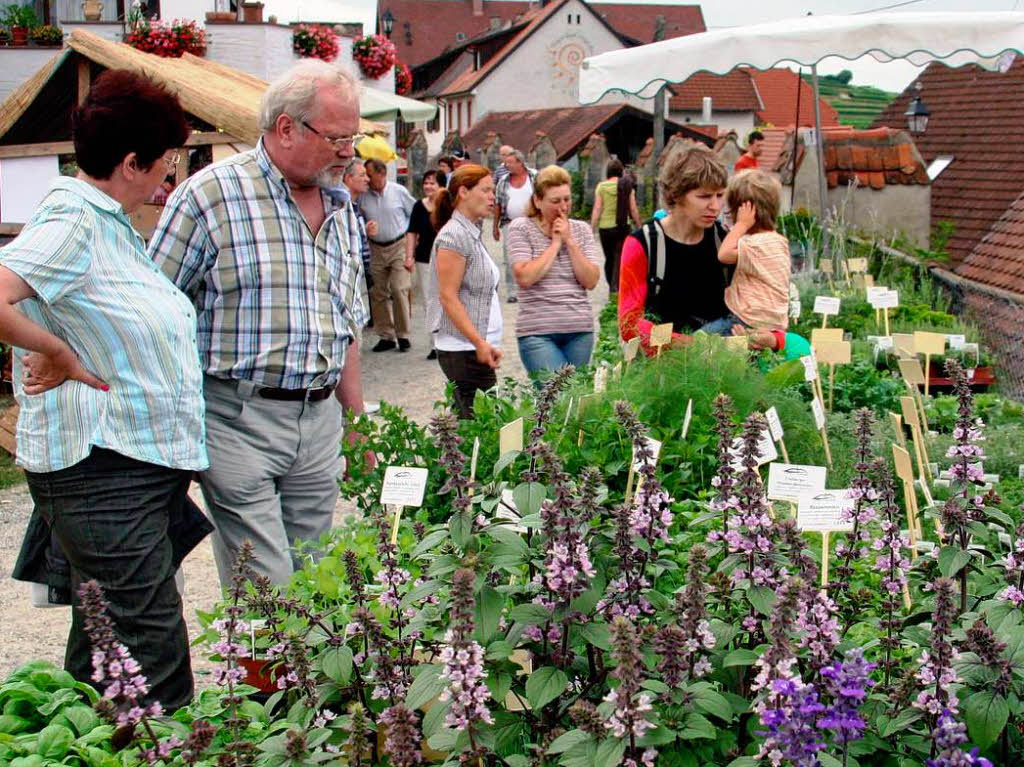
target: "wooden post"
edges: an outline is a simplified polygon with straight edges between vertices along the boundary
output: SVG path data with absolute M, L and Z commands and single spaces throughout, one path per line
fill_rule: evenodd
M 80 54 L 76 54 L 77 58 L 77 103 L 80 105 L 85 102 L 91 83 L 91 63 L 89 59 Z
M 397 543 L 397 540 L 401 518 L 404 507 L 400 505 L 396 505 L 394 508 L 394 516 L 390 541 L 393 545 Z

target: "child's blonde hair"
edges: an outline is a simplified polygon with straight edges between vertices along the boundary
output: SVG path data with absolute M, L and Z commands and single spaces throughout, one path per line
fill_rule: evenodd
M 751 169 L 737 174 L 729 181 L 726 194 L 727 204 L 734 215 L 743 203 L 749 202 L 754 205 L 756 213 L 755 229 L 763 231 L 774 230 L 780 208 L 782 188 L 780 182 L 773 176 L 759 169 Z

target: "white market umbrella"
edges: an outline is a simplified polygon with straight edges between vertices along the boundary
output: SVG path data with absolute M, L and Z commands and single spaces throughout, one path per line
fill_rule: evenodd
M 360 114 L 362 118 L 375 121 L 386 122 L 392 122 L 400 117 L 408 123 L 432 120 L 437 112 L 437 106 L 381 90 L 364 87 L 360 96 Z
M 803 66 L 814 66 L 824 58 L 835 55 L 852 61 L 867 53 L 881 62 L 904 58 L 919 66 L 938 59 L 951 66 L 975 63 L 995 69 L 1004 53 L 1024 51 L 1024 12 L 909 12 L 901 13 L 811 16 L 701 33 L 589 57 L 582 62 L 579 81 L 579 101 L 584 104 L 594 103 L 609 92 L 618 91 L 651 99 L 664 84 L 679 84 L 700 70 L 721 75 L 741 65 L 761 70 L 769 69 L 782 62 L 791 61 Z

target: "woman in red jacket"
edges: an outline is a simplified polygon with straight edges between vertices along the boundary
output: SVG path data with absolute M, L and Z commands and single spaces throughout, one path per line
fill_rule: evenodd
M 649 222 L 625 239 L 621 258 L 618 311 L 621 337 L 626 340 L 638 335 L 645 350 L 649 352 L 649 335 L 654 324 L 672 322 L 674 342 L 684 339 L 684 331 L 696 330 L 725 311 L 724 292 L 728 282 L 728 271 L 719 263 L 717 251 L 726 231 L 717 221 L 722 209 L 728 176 L 724 163 L 706 146 L 695 145 L 670 158 L 659 174 L 660 196 L 669 215 L 661 219 Z

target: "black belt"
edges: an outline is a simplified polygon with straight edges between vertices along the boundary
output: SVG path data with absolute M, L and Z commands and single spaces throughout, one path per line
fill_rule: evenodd
M 391 240 L 384 242 L 380 242 L 372 240 L 369 240 L 371 244 L 375 245 L 379 247 L 386 247 L 394 244 L 404 239 L 405 235 L 403 234 Z
M 298 389 L 290 389 L 267 387 L 257 387 L 255 393 L 261 398 L 278 401 L 304 401 L 317 402 L 327 399 L 335 391 L 335 385 L 318 388 Z

